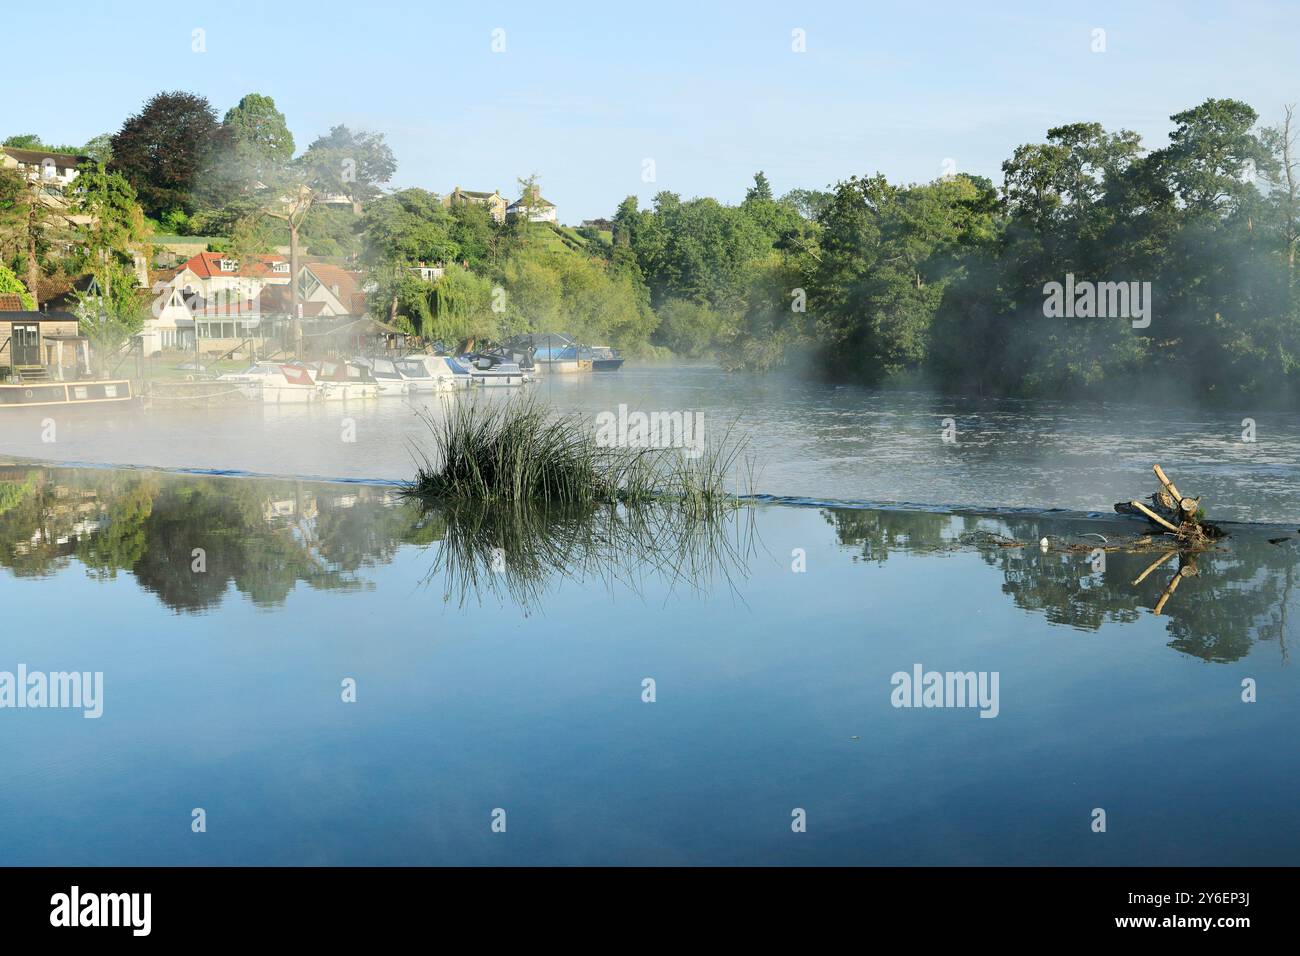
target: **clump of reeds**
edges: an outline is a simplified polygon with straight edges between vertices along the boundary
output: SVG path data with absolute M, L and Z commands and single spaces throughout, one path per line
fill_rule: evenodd
M 417 449 L 417 472 L 407 494 L 442 500 L 493 501 L 524 505 L 583 506 L 606 504 L 673 503 L 698 516 L 735 502 L 724 486 L 743 460 L 744 442 L 733 439 L 729 428 L 717 442 L 706 441 L 694 458 L 677 448 L 612 448 L 599 446 L 589 425 L 576 413 L 556 414 L 527 397 L 494 404 L 477 401 L 449 403 L 441 419 L 424 415 L 432 437 L 432 449 Z

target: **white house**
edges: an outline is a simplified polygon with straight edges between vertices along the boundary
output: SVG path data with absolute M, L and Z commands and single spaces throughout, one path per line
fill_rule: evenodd
M 286 257 L 269 255 L 249 256 L 242 262 L 229 254 L 202 252 L 188 259 L 171 279 L 155 284 L 152 290 L 151 314 L 140 334 L 145 354 L 173 350 L 187 351 L 194 348 L 196 329 L 201 339 L 223 339 L 238 340 L 258 334 L 260 322 L 259 299 L 264 289 L 278 285 L 289 286 L 290 266 Z
M 547 222 L 554 223 L 558 222 L 556 205 L 545 198 L 541 197 L 539 188 L 534 185 L 530 194 L 523 196 L 508 207 L 506 213 L 507 217 L 515 217 L 526 213 L 530 222 Z
M 71 183 L 77 175 L 79 163 L 86 161 L 88 157 L 45 150 L 34 150 L 3 146 L 0 150 L 0 167 L 18 169 L 29 181 L 38 181 L 49 186 L 61 189 Z
M 56 210 L 70 223 L 81 226 L 88 225 L 93 221 L 93 217 L 74 213 L 70 210 L 71 202 L 65 194 L 66 189 L 76 178 L 79 164 L 89 159 L 85 156 L 42 150 L 34 150 L 3 146 L 0 150 L 0 167 L 17 170 L 30 182 L 40 184 L 36 192 L 41 203 Z M 68 241 L 60 241 L 58 245 L 69 246 Z
M 208 352 L 237 347 L 247 338 L 264 339 L 274 334 L 275 327 L 292 318 L 292 295 L 288 262 L 280 256 L 259 256 L 245 264 L 216 253 L 202 253 L 187 261 L 172 279 L 155 283 L 150 315 L 141 334 L 146 355 L 165 350 L 192 350 L 197 333 L 200 350 Z M 332 264 L 315 262 L 300 265 L 297 286 L 301 318 L 311 323 L 365 314 L 367 296 L 374 288 L 364 283 L 364 275 Z
M 336 317 L 365 314 L 367 293 L 372 290 L 364 284 L 364 274 L 350 271 L 335 265 L 323 263 L 308 263 L 300 268 L 298 280 L 299 299 L 305 306 L 319 304 L 316 315 Z
M 144 354 L 151 355 L 162 350 L 193 349 L 194 318 L 181 289 L 169 284 L 160 283 L 155 289 L 155 297 L 151 305 L 151 316 L 146 321 L 140 335 Z

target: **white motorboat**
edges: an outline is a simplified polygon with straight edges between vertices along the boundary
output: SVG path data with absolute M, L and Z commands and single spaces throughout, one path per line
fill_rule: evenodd
M 252 399 L 274 404 L 299 403 L 314 401 L 318 396 L 318 388 L 309 369 L 304 366 L 263 361 L 255 363 L 243 372 L 223 374 L 216 381 L 232 383 L 246 396 Z
M 395 362 L 385 359 L 357 359 L 356 364 L 368 367 L 375 380 L 379 396 L 406 396 L 411 390 L 411 383 Z
M 469 369 L 452 359 L 444 356 L 418 354 L 409 356 L 395 363 L 401 373 L 405 377 L 412 392 L 419 393 L 448 391 L 471 384 Z
M 327 359 L 321 361 L 315 369 L 314 375 L 320 394 L 320 399 L 328 401 L 347 401 L 374 398 L 379 395 L 379 386 L 370 369 L 355 362 L 341 360 Z
M 483 357 L 469 365 L 469 373 L 472 384 L 476 386 L 489 387 L 521 386 L 533 380 L 531 376 L 524 373 L 518 364 L 513 362 L 494 362 L 491 358 Z

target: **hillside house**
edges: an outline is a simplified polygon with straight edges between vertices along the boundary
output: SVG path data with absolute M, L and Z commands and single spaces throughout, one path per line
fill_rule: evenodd
M 554 223 L 558 222 L 556 205 L 541 196 L 539 187 L 534 185 L 529 193 L 509 205 L 506 214 L 510 217 L 526 215 L 529 222 L 545 222 Z
M 494 220 L 499 223 L 504 222 L 507 215 L 508 205 L 507 200 L 497 191 L 488 192 L 463 190 L 458 185 L 453 191 L 443 196 L 442 201 L 443 205 L 450 208 L 456 205 L 472 203 L 486 207 Z

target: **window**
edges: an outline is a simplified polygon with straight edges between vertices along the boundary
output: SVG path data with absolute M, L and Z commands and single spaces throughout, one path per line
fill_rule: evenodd
M 273 265 L 273 273 L 288 274 L 290 270 L 290 267 L 289 263 L 282 262 L 278 262 Z
M 235 260 L 222 258 L 219 262 L 219 270 L 223 272 L 234 272 L 238 271 L 238 262 Z

